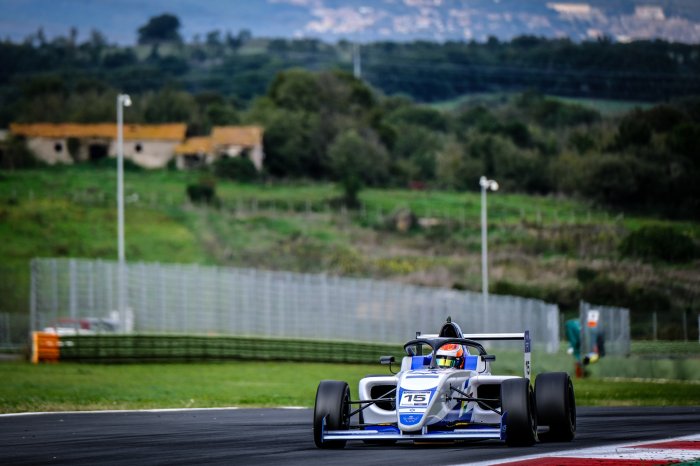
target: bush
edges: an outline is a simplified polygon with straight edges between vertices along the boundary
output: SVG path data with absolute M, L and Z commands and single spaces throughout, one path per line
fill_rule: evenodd
M 617 281 L 604 276 L 598 276 L 590 282 L 585 285 L 582 291 L 582 299 L 587 302 L 592 303 L 611 306 L 625 307 L 629 307 L 632 300 L 630 292 L 624 282 Z
M 697 161 L 697 157 L 694 157 L 697 150 L 697 142 L 700 138 L 700 124 L 694 123 L 682 123 L 673 128 L 668 137 L 666 143 L 670 150 L 687 157 L 698 165 L 700 165 Z
M 258 172 L 252 161 L 246 157 L 241 156 L 237 157 L 225 157 L 221 158 L 214 163 L 214 172 L 218 177 L 232 180 L 240 182 L 252 182 L 257 180 L 258 176 Z
M 9 170 L 42 167 L 46 165 L 43 161 L 39 160 L 27 147 L 24 139 L 10 136 L 6 141 L 4 145 L 0 145 L 0 169 L 5 170 Z
M 585 196 L 605 204 L 619 206 L 625 206 L 639 204 L 640 199 L 644 199 L 643 191 L 637 182 L 636 172 L 640 171 L 640 162 L 633 158 L 614 155 L 616 156 L 604 156 L 593 159 L 583 167 L 584 171 L 579 177 L 578 182 L 580 186 L 580 190 Z
M 589 283 L 596 279 L 599 273 L 595 270 L 587 267 L 579 267 L 576 271 L 576 276 L 579 282 L 584 285 Z
M 635 257 L 647 260 L 657 260 L 674 263 L 687 262 L 695 258 L 698 252 L 693 240 L 687 235 L 671 227 L 649 226 L 631 233 L 624 238 L 619 247 L 620 255 L 627 257 Z
M 217 199 L 215 191 L 215 184 L 213 180 L 209 179 L 200 179 L 197 184 L 188 185 L 186 189 L 189 200 L 196 204 L 217 204 Z
M 630 146 L 643 146 L 650 143 L 652 135 L 652 130 L 651 126 L 646 120 L 642 111 L 637 110 L 630 113 L 623 118 L 619 126 L 616 141 L 618 148 L 624 148 Z
M 544 292 L 539 287 L 522 284 L 518 284 L 505 280 L 499 280 L 489 288 L 492 294 L 501 295 L 519 296 L 525 298 L 540 299 L 544 299 Z

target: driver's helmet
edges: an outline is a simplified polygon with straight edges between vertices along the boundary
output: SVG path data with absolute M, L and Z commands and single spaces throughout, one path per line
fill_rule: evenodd
M 463 347 L 458 344 L 446 344 L 439 348 L 436 354 L 436 363 L 439 368 L 453 368 L 462 369 L 464 366 L 464 360 L 465 353 Z

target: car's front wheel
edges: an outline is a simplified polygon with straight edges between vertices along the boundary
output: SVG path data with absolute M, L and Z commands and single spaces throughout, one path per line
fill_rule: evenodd
M 313 428 L 315 445 L 320 448 L 344 448 L 346 440 L 338 440 L 324 441 L 323 437 L 324 423 L 325 425 L 325 430 L 346 430 L 349 428 L 350 416 L 350 392 L 348 384 L 342 381 L 336 381 L 326 380 L 320 382 L 317 390 L 314 411 L 314 421 Z

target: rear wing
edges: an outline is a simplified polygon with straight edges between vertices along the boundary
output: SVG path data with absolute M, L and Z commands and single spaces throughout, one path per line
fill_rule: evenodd
M 486 333 L 482 334 L 464 334 L 463 337 L 467 339 L 478 341 L 515 341 L 522 340 L 524 343 L 524 377 L 530 380 L 531 378 L 531 342 L 529 330 L 522 333 L 494 333 L 490 334 Z

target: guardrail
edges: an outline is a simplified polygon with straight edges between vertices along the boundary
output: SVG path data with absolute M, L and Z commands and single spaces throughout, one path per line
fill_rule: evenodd
M 210 360 L 247 360 L 360 363 L 376 363 L 381 355 L 400 356 L 403 352 L 401 345 L 372 344 L 352 342 L 250 337 L 170 335 L 65 335 L 59 336 L 42 332 L 34 332 L 33 362 L 51 361 L 98 362 L 118 363 L 135 362 L 180 362 Z

